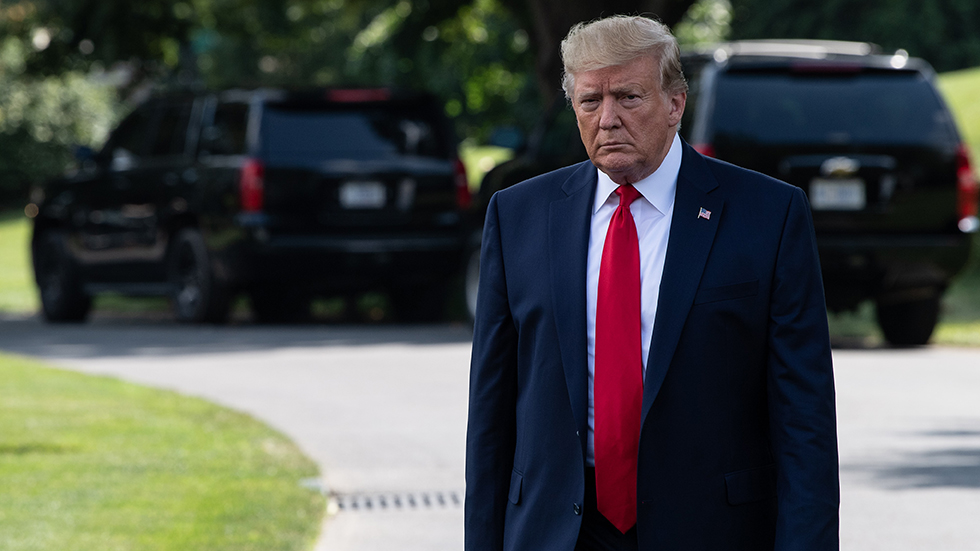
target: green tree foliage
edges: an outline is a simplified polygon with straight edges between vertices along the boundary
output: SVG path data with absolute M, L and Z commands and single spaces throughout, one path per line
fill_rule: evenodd
M 537 112 L 538 97 L 533 77 L 534 60 L 527 33 L 496 0 L 398 0 L 380 1 L 358 0 L 151 0 L 143 3 L 120 0 L 27 0 L 10 7 L 22 16 L 2 22 L 7 35 L 27 46 L 39 32 L 44 36 L 43 47 L 26 47 L 24 75 L 61 75 L 65 70 L 106 71 L 119 75 L 121 98 L 139 102 L 148 87 L 202 86 L 212 88 L 275 86 L 389 86 L 430 91 L 443 98 L 448 113 L 457 117 L 459 130 L 463 135 L 484 137 L 492 126 L 508 118 L 531 122 Z
M 538 111 L 539 97 L 534 78 L 534 57 L 529 45 L 529 36 L 496 0 L 476 0 L 460 7 L 451 1 L 439 6 L 436 2 L 412 4 L 403 0 L 376 14 L 356 35 L 348 51 L 346 73 L 371 81 L 389 83 L 401 87 L 423 87 L 436 93 L 444 99 L 447 113 L 456 118 L 461 135 L 481 139 L 486 138 L 492 127 L 521 121 L 521 125 L 535 121 Z
M 45 45 L 28 58 L 28 73 L 53 74 L 68 68 L 111 67 L 125 62 L 130 80 L 123 92 L 131 92 L 147 79 L 181 85 L 200 83 L 209 86 L 386 85 L 431 90 L 444 98 L 451 114 L 459 112 L 462 130 L 478 132 L 507 112 L 521 122 L 536 111 L 540 95 L 547 100 L 556 95 L 559 71 L 557 44 L 573 23 L 613 13 L 654 13 L 670 26 L 679 21 L 693 0 L 296 0 L 24 0 L 17 4 L 32 13 L 32 21 L 14 32 L 26 41 L 40 29 L 48 38 Z M 474 127 L 474 116 L 483 121 Z
M 10 114 L 0 126 L 0 187 L 22 197 L 27 184 L 61 170 L 70 159 L 71 144 L 97 145 L 104 137 L 107 125 L 153 90 L 176 87 L 233 87 L 386 86 L 431 91 L 443 100 L 447 113 L 456 118 L 459 135 L 483 141 L 495 126 L 517 126 L 529 130 L 546 104 L 560 95 L 558 43 L 573 23 L 612 13 L 657 13 L 669 26 L 677 22 L 694 0 L 139 0 L 21 0 L 0 4 L 0 35 L 5 54 L 0 71 L 0 111 Z
M 658 15 L 668 26 L 677 23 L 695 0 L 471 0 L 465 3 L 454 0 L 395 0 L 376 13 L 357 35 L 348 53 L 348 74 L 370 75 L 376 80 L 404 85 L 423 85 L 446 99 L 447 113 L 457 117 L 464 135 L 483 140 L 494 126 L 513 125 L 528 129 L 538 118 L 541 108 L 561 96 L 558 44 L 574 23 L 616 13 L 640 13 Z
M 28 4 L 0 5 L 0 205 L 24 205 L 30 184 L 63 170 L 72 159 L 71 145 L 96 145 L 103 140 L 114 118 L 115 91 L 107 74 L 90 74 L 71 69 L 47 75 L 27 73 L 27 60 L 50 38 L 44 34 L 30 33 L 32 20 L 36 12 Z
M 690 7 L 682 20 L 673 29 L 675 35 L 682 46 L 717 43 L 727 40 L 731 31 L 731 5 L 729 0 L 699 0 Z
M 733 8 L 732 39 L 768 38 L 799 38 L 867 41 L 877 43 L 887 52 L 904 47 L 911 55 L 926 58 L 939 72 L 980 65 L 980 4 L 974 0 L 870 0 L 859 2 L 844 0 L 731 0 Z

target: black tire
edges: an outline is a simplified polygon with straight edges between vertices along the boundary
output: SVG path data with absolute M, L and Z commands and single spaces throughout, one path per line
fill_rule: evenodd
M 886 340 L 892 345 L 897 347 L 918 346 L 927 344 L 937 324 L 941 302 L 941 293 L 933 290 L 918 293 L 923 296 L 907 297 L 903 299 L 878 300 L 876 306 L 877 320 Z
M 442 321 L 445 314 L 449 291 L 447 282 L 438 282 L 390 289 L 388 294 L 395 311 L 396 318 L 401 321 L 411 323 L 432 323 Z
M 64 235 L 52 231 L 41 235 L 34 247 L 34 261 L 35 277 L 39 290 L 43 316 L 46 321 L 56 323 L 85 321 L 91 309 L 92 299 L 84 291 L 77 267 L 68 253 Z
M 301 289 L 297 289 L 287 286 L 276 288 L 256 288 L 249 293 L 253 314 L 258 322 L 274 324 L 283 323 L 300 323 L 310 321 L 311 314 L 312 295 Z
M 172 288 L 171 297 L 176 319 L 183 323 L 223 323 L 227 321 L 230 307 L 230 298 L 226 284 L 217 277 L 212 268 L 208 251 L 200 233 L 193 229 L 185 229 L 178 232 L 173 239 L 169 260 L 169 278 Z
M 465 264 L 463 269 L 464 279 L 463 290 L 468 319 L 472 325 L 475 321 L 476 315 L 476 307 L 480 275 L 480 261 L 481 247 L 478 241 L 477 244 L 469 248 L 465 257 Z

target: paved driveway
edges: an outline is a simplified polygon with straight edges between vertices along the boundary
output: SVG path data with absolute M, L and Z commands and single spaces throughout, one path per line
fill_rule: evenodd
M 334 494 L 336 514 L 327 519 L 317 550 L 341 551 L 402 550 L 448 551 L 462 548 L 463 451 L 470 332 L 463 327 L 331 326 L 278 327 L 240 326 L 202 328 L 177 326 L 165 321 L 102 319 L 83 326 L 46 326 L 35 320 L 0 320 L 0 349 L 47 358 L 54 364 L 91 373 L 105 374 L 203 397 L 252 414 L 289 435 L 322 467 L 324 485 Z M 980 409 L 980 350 L 926 348 L 915 350 L 835 350 L 842 466 L 842 543 L 845 550 L 863 551 L 942 550 L 980 550 Z

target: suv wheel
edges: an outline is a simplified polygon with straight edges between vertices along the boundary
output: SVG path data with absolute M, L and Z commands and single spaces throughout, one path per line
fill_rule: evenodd
M 67 252 L 64 235 L 48 232 L 41 237 L 34 251 L 34 264 L 37 283 L 39 288 L 43 315 L 47 322 L 80 322 L 85 320 L 91 308 L 91 297 L 84 293 L 77 269 Z
M 226 287 L 217 277 L 212 270 L 209 256 L 202 236 L 197 230 L 185 229 L 177 233 L 174 239 L 170 259 L 169 276 L 172 288 L 172 299 L 176 318 L 179 322 L 190 323 L 208 322 L 213 323 L 222 323 L 226 321 L 229 313 L 229 295 Z
M 941 294 L 937 291 L 931 291 L 929 296 L 920 297 L 897 301 L 878 299 L 876 306 L 877 320 L 886 340 L 893 346 L 917 346 L 926 344 L 931 336 L 937 323 L 940 309 Z

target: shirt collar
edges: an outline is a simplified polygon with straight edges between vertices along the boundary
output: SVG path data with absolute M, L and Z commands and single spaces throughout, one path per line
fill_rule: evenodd
M 656 171 L 647 177 L 633 184 L 642 197 L 663 214 L 667 214 L 670 210 L 674 200 L 677 180 L 682 160 L 682 148 L 679 135 L 675 133 L 671 146 L 663 161 Z M 598 179 L 593 214 L 608 200 L 618 186 L 610 177 L 598 169 Z

